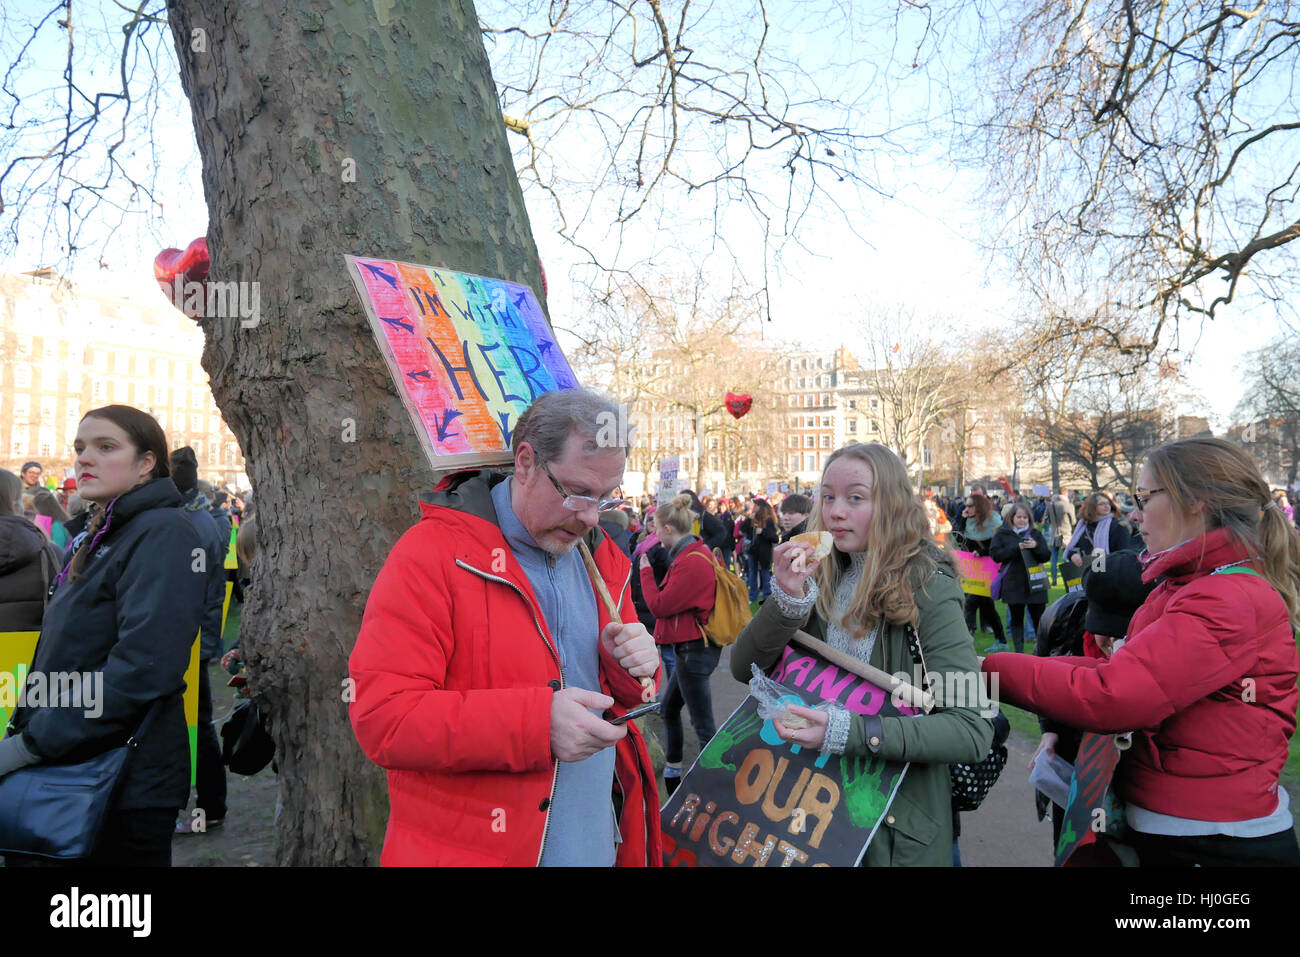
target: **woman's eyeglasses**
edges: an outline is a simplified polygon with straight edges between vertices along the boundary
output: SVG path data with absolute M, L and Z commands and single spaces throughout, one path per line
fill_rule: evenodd
M 1138 509 L 1145 510 L 1150 499 L 1155 495 L 1166 491 L 1162 487 L 1156 489 L 1152 489 L 1144 493 L 1139 490 L 1134 496 Z
M 600 512 L 607 512 L 626 502 L 623 498 L 607 499 L 597 499 L 592 497 L 575 495 L 568 492 L 555 478 L 545 464 L 540 467 L 562 498 L 562 503 L 565 508 L 575 512 L 581 512 L 594 506 Z

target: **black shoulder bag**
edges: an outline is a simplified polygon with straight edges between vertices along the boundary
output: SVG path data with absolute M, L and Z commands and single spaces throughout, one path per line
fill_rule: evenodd
M 130 758 L 167 698 L 159 698 L 152 705 L 136 731 L 124 745 L 76 763 L 37 763 L 16 770 L 0 778 L 0 854 L 18 853 L 58 860 L 78 860 L 90 857 L 97 845 Z
M 954 811 L 974 811 L 980 806 L 995 784 L 1008 760 L 1008 751 L 1004 743 L 1009 732 L 1009 723 L 1000 711 L 989 721 L 993 725 L 995 734 L 993 743 L 984 759 L 977 763 L 954 763 L 949 765 L 951 784 L 951 798 Z M 912 624 L 907 624 L 906 630 L 909 647 L 914 662 L 920 667 L 922 684 L 928 690 L 927 672 L 916 631 Z

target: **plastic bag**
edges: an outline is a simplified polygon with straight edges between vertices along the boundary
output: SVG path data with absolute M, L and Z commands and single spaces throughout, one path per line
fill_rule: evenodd
M 765 720 L 778 719 L 790 729 L 798 729 L 810 726 L 805 719 L 788 713 L 788 707 L 792 704 L 804 707 L 810 707 L 800 696 L 779 683 L 766 676 L 755 664 L 751 664 L 752 677 L 749 683 L 750 693 L 758 703 L 757 714 Z M 823 701 L 811 706 L 814 710 L 829 711 L 831 707 L 830 703 Z

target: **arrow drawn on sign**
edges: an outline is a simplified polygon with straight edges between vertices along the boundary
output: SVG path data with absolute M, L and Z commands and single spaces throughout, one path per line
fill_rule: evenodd
M 502 433 L 504 442 L 507 447 L 511 444 L 511 435 L 512 431 L 508 426 L 509 412 L 498 412 L 497 416 L 499 420 L 499 427 Z
M 409 322 L 403 321 L 402 317 L 388 317 L 380 316 L 381 321 L 395 327 L 399 327 L 405 330 L 409 333 L 414 333 L 414 324 Z
M 446 441 L 449 435 L 447 429 L 452 420 L 465 414 L 458 410 L 448 409 L 444 409 L 443 417 L 440 423 L 436 414 L 434 414 L 434 422 L 437 432 L 438 442 Z
M 419 371 L 407 372 L 406 375 L 414 380 L 418 378 L 427 381 L 432 381 L 431 373 L 427 370 L 421 370 Z
M 397 287 L 396 277 L 376 266 L 360 261 L 359 265 L 368 270 L 374 275 L 390 284 L 395 290 Z

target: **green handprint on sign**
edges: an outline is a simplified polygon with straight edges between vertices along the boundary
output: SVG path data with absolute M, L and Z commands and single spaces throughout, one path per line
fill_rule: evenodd
M 1073 844 L 1076 838 L 1073 822 L 1067 818 L 1063 824 L 1057 846 L 1057 855 L 1063 854 L 1066 848 Z
M 858 828 L 869 828 L 874 826 L 886 809 L 888 796 L 881 791 L 880 787 L 885 769 L 886 762 L 881 758 L 858 756 L 853 757 L 841 756 L 840 763 L 844 797 L 852 823 Z
M 761 727 L 763 720 L 756 713 L 740 719 L 733 728 L 720 728 L 700 754 L 699 763 L 701 767 L 715 769 L 725 769 L 733 772 L 737 770 L 734 764 L 724 763 L 722 758 L 730 749 L 753 734 Z

